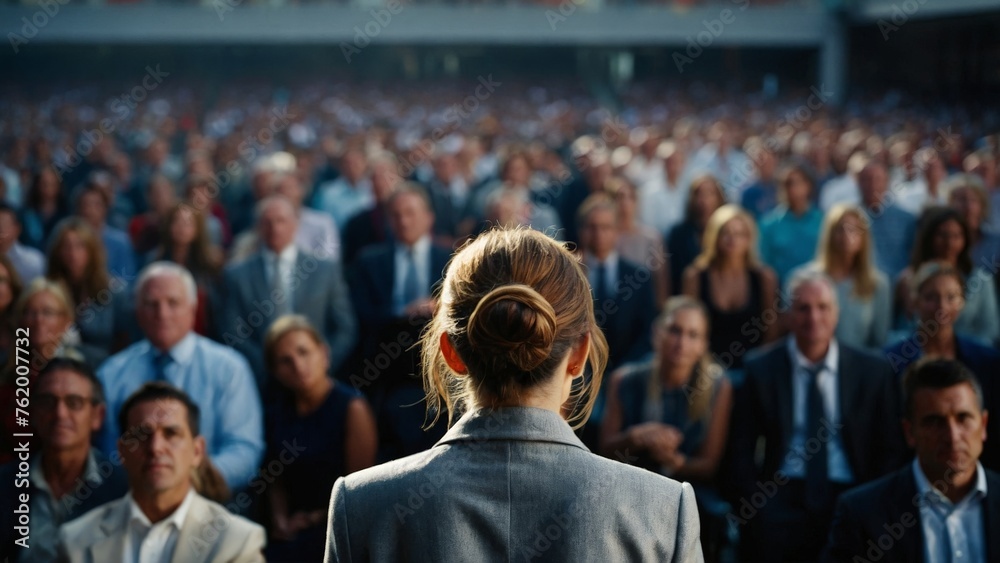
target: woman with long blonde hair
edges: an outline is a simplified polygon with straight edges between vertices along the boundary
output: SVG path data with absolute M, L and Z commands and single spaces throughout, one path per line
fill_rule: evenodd
M 822 272 L 829 276 L 835 283 L 840 312 L 835 335 L 838 341 L 857 347 L 880 349 L 887 343 L 891 321 L 892 298 L 888 279 L 875 267 L 869 219 L 864 211 L 855 205 L 837 204 L 828 211 L 822 227 L 815 260 L 801 267 Z
M 430 561 L 485 561 L 522 559 L 528 554 L 559 561 L 614 561 L 627 553 L 631 561 L 702 561 L 694 494 L 690 485 L 591 454 L 572 431 L 585 423 L 596 398 L 607 359 L 607 344 L 596 322 L 590 288 L 581 264 L 566 247 L 543 234 L 524 228 L 488 231 L 458 251 L 447 268 L 436 312 L 422 338 L 423 374 L 430 418 L 447 415 L 453 426 L 432 449 L 338 479 L 332 495 L 326 561 L 395 561 L 415 553 Z M 548 533 L 540 546 L 537 531 L 549 526 L 558 533 Z
M 756 250 L 758 237 L 756 225 L 752 217 L 737 204 L 726 204 L 716 210 L 709 219 L 705 228 L 701 253 L 684 272 L 682 283 L 683 294 L 701 301 L 706 306 L 710 325 L 715 327 L 710 336 L 710 351 L 725 369 L 741 369 L 746 351 L 776 339 L 780 331 L 777 304 L 777 278 L 774 272 L 760 261 Z

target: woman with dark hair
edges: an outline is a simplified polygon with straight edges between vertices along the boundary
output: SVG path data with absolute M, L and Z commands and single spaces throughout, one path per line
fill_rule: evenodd
M 787 277 L 791 270 L 813 259 L 823 219 L 823 213 L 812 203 L 815 191 L 815 185 L 811 172 L 805 166 L 794 165 L 781 172 L 777 196 L 780 205 L 764 215 L 760 222 L 760 245 L 761 259 L 775 270 L 780 284 Z
M 172 183 L 167 177 L 160 174 L 156 174 L 150 178 L 146 191 L 146 198 L 148 205 L 148 211 L 131 219 L 128 229 L 136 254 L 141 256 L 151 251 L 159 245 L 163 222 L 167 214 L 176 204 L 178 200 L 176 189 Z
M 757 231 L 752 217 L 737 204 L 728 204 L 716 209 L 705 226 L 701 253 L 683 274 L 682 289 L 683 294 L 701 301 L 707 309 L 710 324 L 715 328 L 710 335 L 710 350 L 726 370 L 741 370 L 746 351 L 776 339 L 780 331 L 777 312 L 774 308 L 777 302 L 777 279 L 773 271 L 761 262 L 757 255 Z
M 607 358 L 607 344 L 596 322 L 590 288 L 581 264 L 567 248 L 539 232 L 523 229 L 488 231 L 458 251 L 447 268 L 436 313 L 422 337 L 422 359 L 429 418 L 434 421 L 446 412 L 452 427 L 439 443 L 427 451 L 339 479 L 333 488 L 326 561 L 395 561 L 415 553 L 425 560 L 481 561 L 539 557 L 562 561 L 702 561 L 694 493 L 690 485 L 591 454 L 572 431 L 585 423 L 596 400 Z M 547 527 L 557 530 L 539 544 L 538 533 Z
M 211 315 L 210 296 L 218 280 L 223 258 L 221 249 L 210 242 L 204 214 L 188 203 L 180 203 L 173 206 L 163 219 L 160 237 L 161 245 L 148 254 L 148 263 L 164 260 L 176 263 L 188 269 L 195 280 L 198 288 L 195 324 L 195 331 L 203 335 L 209 335 L 213 328 Z
M 46 249 L 50 235 L 58 223 L 69 214 L 68 203 L 61 184 L 60 176 L 54 168 L 48 167 L 43 167 L 34 174 L 21 213 L 22 232 L 20 237 L 22 243 L 43 251 Z
M 295 441 L 302 450 L 292 463 L 287 464 L 268 491 L 271 517 L 270 528 L 271 538 L 267 550 L 270 561 L 319 561 L 325 546 L 328 496 L 337 478 L 374 465 L 377 446 L 376 423 L 367 402 L 359 392 L 329 377 L 329 350 L 323 338 L 304 316 L 286 315 L 274 321 L 264 339 L 265 363 L 269 372 L 277 381 L 281 390 L 265 408 L 265 438 L 267 446 L 264 467 L 275 461 L 281 464 L 288 441 Z
M 99 237 L 84 219 L 77 217 L 71 217 L 60 223 L 53 235 L 48 256 L 47 279 L 64 284 L 75 304 L 75 314 L 81 341 L 80 350 L 87 362 L 93 366 L 98 365 L 112 353 L 128 344 L 128 285 L 123 281 L 108 275 L 106 264 L 106 254 Z
M 1000 334 L 1000 318 L 993 280 L 989 272 L 974 266 L 970 255 L 972 237 L 969 227 L 959 212 L 954 209 L 943 207 L 934 207 L 926 210 L 920 219 L 910 266 L 900 274 L 896 287 L 896 297 L 897 327 L 906 330 L 913 325 L 914 310 L 910 285 L 914 273 L 924 264 L 931 261 L 942 261 L 959 271 L 965 277 L 965 305 L 961 316 L 955 321 L 955 329 L 992 346 Z
M 709 219 L 715 211 L 726 203 L 725 193 L 720 182 L 713 176 L 707 174 L 697 177 L 691 182 L 683 221 L 672 228 L 667 237 L 666 245 L 670 271 L 670 289 L 672 293 L 680 293 L 682 289 L 682 274 L 702 251 L 703 233 Z

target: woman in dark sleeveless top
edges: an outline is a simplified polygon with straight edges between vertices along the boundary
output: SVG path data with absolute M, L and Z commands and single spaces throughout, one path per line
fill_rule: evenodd
M 777 279 L 773 271 L 761 263 L 756 255 L 757 233 L 753 219 L 737 205 L 728 204 L 719 208 L 711 217 L 705 229 L 702 254 L 685 271 L 683 278 L 683 294 L 701 300 L 707 309 L 709 321 L 713 328 L 709 348 L 715 360 L 726 369 L 742 369 L 744 357 L 747 351 L 777 338 L 779 332 L 777 302 Z
M 304 317 L 291 315 L 276 319 L 265 338 L 265 359 L 269 371 L 284 389 L 265 409 L 265 434 L 267 450 L 262 470 L 264 478 L 254 481 L 260 487 L 273 480 L 267 489 L 271 518 L 267 557 L 269 561 L 317 561 L 322 559 L 325 547 L 328 499 L 336 478 L 374 465 L 377 439 L 374 418 L 365 400 L 359 392 L 328 377 L 329 357 L 323 339 Z
M 733 388 L 719 365 L 714 363 L 708 353 L 709 327 L 707 312 L 702 304 L 686 295 L 668 299 L 664 312 L 655 324 L 654 335 L 655 356 L 652 362 L 624 366 L 612 376 L 601 436 L 601 450 L 604 455 L 691 483 L 695 489 L 701 524 L 703 549 L 707 561 L 717 560 L 717 550 L 727 542 L 725 515 L 732 510 L 713 485 L 727 438 Z

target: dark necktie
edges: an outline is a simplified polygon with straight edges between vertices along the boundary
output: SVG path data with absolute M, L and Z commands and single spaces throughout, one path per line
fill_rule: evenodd
M 410 248 L 406 254 L 406 270 L 403 282 L 403 302 L 402 304 L 404 308 L 422 296 L 416 264 L 414 249 Z
M 806 480 L 805 502 L 806 508 L 812 512 L 823 512 L 827 510 L 829 503 L 829 493 L 828 458 L 827 441 L 820 438 L 829 434 L 825 432 L 821 434 L 822 420 L 826 417 L 823 405 L 823 396 L 818 385 L 819 374 L 823 369 L 823 363 L 804 368 L 809 375 L 808 383 L 806 419 L 807 423 L 804 455 L 808 456 L 806 464 Z M 818 443 L 818 451 L 812 453 Z
M 153 359 L 154 375 L 155 381 L 169 382 L 166 376 L 167 367 L 174 361 L 169 353 L 156 353 Z
M 603 263 L 599 263 L 595 270 L 595 274 L 596 278 L 595 282 L 594 293 L 599 307 L 603 306 L 603 303 L 608 299 L 607 276 L 607 266 Z

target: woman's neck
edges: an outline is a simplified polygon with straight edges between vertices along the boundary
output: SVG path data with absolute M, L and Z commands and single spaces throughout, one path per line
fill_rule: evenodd
M 849 277 L 853 273 L 855 260 L 855 256 L 838 255 L 840 256 L 833 256 L 829 261 L 828 270 L 827 274 L 835 280 L 843 279 Z
M 313 412 L 320 407 L 334 386 L 334 382 L 328 377 L 323 377 L 320 381 L 308 389 L 295 394 L 295 403 L 296 409 L 299 414 L 307 414 Z
M 171 250 L 170 257 L 176 264 L 186 264 L 190 254 L 190 244 L 174 244 Z
M 924 354 L 928 356 L 932 355 L 941 356 L 948 358 L 955 358 L 956 348 L 954 330 L 951 325 L 939 326 L 936 330 L 919 328 L 917 332 L 923 332 L 927 339 L 923 347 Z
M 721 274 L 735 274 L 744 272 L 747 268 L 747 264 L 745 259 L 738 257 L 717 255 L 712 268 Z
M 658 376 L 664 388 L 670 389 L 679 388 L 686 384 L 691 372 L 691 367 L 678 364 L 674 362 L 661 362 L 659 368 Z

